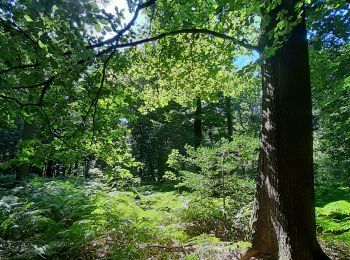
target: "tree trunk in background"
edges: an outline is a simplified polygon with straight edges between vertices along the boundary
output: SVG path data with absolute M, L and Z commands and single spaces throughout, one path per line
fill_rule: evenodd
M 84 172 L 84 178 L 88 178 L 89 176 L 89 161 L 90 161 L 89 157 L 86 157 L 83 162 L 84 162 L 84 169 L 83 174 Z
M 62 165 L 61 169 L 62 167 L 62 170 L 61 175 L 63 176 L 67 175 L 66 174 L 67 167 L 64 165 Z
M 71 177 L 72 173 L 72 165 L 70 162 L 68 170 L 68 175 L 70 175 Z
M 35 130 L 34 125 L 26 122 L 25 121 L 23 125 L 22 136 L 22 141 L 25 141 L 33 139 L 35 135 Z M 23 163 L 17 168 L 16 173 L 16 180 L 23 180 L 29 175 L 30 171 L 30 167 L 31 167 L 30 163 Z
M 88 155 L 85 159 L 84 176 L 86 178 L 90 178 L 90 169 L 93 169 L 94 168 L 96 164 L 96 160 L 95 160 L 93 155 Z
M 55 175 L 53 176 L 57 177 L 61 175 L 61 166 L 60 162 L 56 162 L 55 165 L 55 171 L 54 169 Z
M 46 168 L 45 177 L 53 177 L 54 175 L 54 161 L 50 160 L 47 163 Z
M 75 161 L 73 173 L 74 173 L 74 176 L 78 176 L 79 172 L 79 166 L 78 161 Z
M 269 259 L 293 259 L 297 260 L 312 259 L 329 259 L 320 248 L 316 238 L 314 203 L 314 185 L 313 162 L 311 93 L 305 21 L 304 17 L 302 22 L 295 26 L 286 42 L 272 57 L 264 58 L 262 66 L 262 85 L 263 89 L 261 147 L 252 222 L 254 232 L 253 237 L 252 248 L 246 257 L 254 255 Z M 296 17 L 294 6 L 298 1 L 282 0 L 282 4 L 269 13 L 271 23 L 262 35 L 262 42 L 269 45 L 268 31 L 276 25 L 277 15 L 282 9 L 287 10 L 291 16 Z
M 143 125 L 142 127 L 142 122 L 139 122 L 138 125 L 139 131 L 141 136 L 140 145 L 140 151 L 144 151 L 144 153 L 147 159 L 146 163 L 149 173 L 147 176 L 145 173 L 146 172 L 142 170 L 141 178 L 142 180 L 146 180 L 148 179 L 154 181 L 156 181 L 155 172 L 155 168 L 153 164 L 152 153 L 151 155 L 152 151 L 150 145 L 147 141 L 148 138 L 144 132 Z
M 233 133 L 233 126 L 232 109 L 232 100 L 230 96 L 224 98 L 225 104 L 225 110 L 226 118 L 227 130 L 228 140 L 230 141 L 234 140 L 232 139 Z
M 196 102 L 196 108 L 194 116 L 194 147 L 197 148 L 201 145 L 202 141 L 202 109 L 201 98 L 199 97 L 197 97 Z

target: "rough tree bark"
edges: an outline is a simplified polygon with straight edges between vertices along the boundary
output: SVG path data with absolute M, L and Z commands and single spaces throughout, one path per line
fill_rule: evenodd
M 262 69 L 262 87 L 263 91 L 262 112 L 261 146 L 255 198 L 252 221 L 253 233 L 252 248 L 245 257 L 256 256 L 266 259 L 293 259 L 297 260 L 312 259 L 329 259 L 322 251 L 316 239 L 314 203 L 314 180 L 313 167 L 312 124 L 311 93 L 306 34 L 305 17 L 295 26 L 281 48 L 277 50 L 273 56 L 263 58 Z M 294 7 L 300 1 L 292 0 L 282 0 L 281 4 L 267 14 L 267 18 L 271 21 L 262 34 L 262 42 L 265 46 L 271 44 L 267 33 L 277 24 L 277 15 L 282 10 L 287 10 L 289 15 L 295 18 L 297 14 Z
M 202 141 L 202 109 L 201 98 L 199 97 L 197 97 L 196 102 L 196 108 L 194 116 L 194 147 L 197 148 L 201 145 Z

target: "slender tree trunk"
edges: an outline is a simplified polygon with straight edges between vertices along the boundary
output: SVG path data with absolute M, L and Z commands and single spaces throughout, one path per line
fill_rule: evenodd
M 201 145 L 202 141 L 202 109 L 201 98 L 199 97 L 197 97 L 196 102 L 196 108 L 194 118 L 194 147 L 197 148 Z
M 208 131 L 208 135 L 210 144 L 213 146 L 215 142 L 213 134 L 213 132 L 212 128 L 209 128 Z
M 47 163 L 45 177 L 50 177 L 50 178 L 54 176 L 54 162 L 51 160 L 50 159 Z
M 53 168 L 53 177 L 57 177 L 59 174 L 59 166 L 57 161 L 54 161 Z
M 84 160 L 84 178 L 88 178 L 89 176 L 89 157 L 86 157 Z
M 232 100 L 230 96 L 228 96 L 224 98 L 225 104 L 225 110 L 226 118 L 227 130 L 228 140 L 230 141 L 234 140 L 232 139 L 233 133 L 233 126 L 232 109 Z
M 72 165 L 70 162 L 68 170 L 68 175 L 71 176 L 72 174 Z
M 329 259 L 320 248 L 316 238 L 314 203 L 314 183 L 313 164 L 311 92 L 306 35 L 305 18 L 304 20 L 294 27 L 290 35 L 281 48 L 279 48 L 273 56 L 265 58 L 262 65 L 262 77 L 263 99 L 262 105 L 263 113 L 261 140 L 261 147 L 252 222 L 253 232 L 252 250 L 246 256 L 259 256 L 265 259 L 293 259 L 297 260 L 312 259 Z M 268 32 L 276 25 L 278 12 L 284 9 L 288 11 L 288 15 L 296 17 L 294 5 L 301 1 L 282 0 L 282 4 L 268 14 L 271 22 L 263 33 L 262 38 L 264 44 L 269 44 Z
M 146 163 L 148 170 L 147 175 L 143 173 L 142 174 L 141 179 L 143 180 L 148 179 L 154 181 L 156 181 L 155 172 L 155 168 L 153 164 L 151 144 L 148 142 L 147 141 L 148 138 L 144 132 L 142 124 L 142 121 L 138 123 L 139 130 L 141 137 L 140 144 L 140 148 L 141 152 L 144 151 L 144 153 L 147 159 L 147 163 Z
M 86 178 L 90 178 L 90 169 L 94 168 L 96 164 L 96 160 L 95 160 L 93 155 L 88 155 L 85 159 L 85 164 L 84 177 Z
M 35 134 L 35 130 L 34 125 L 30 123 L 24 122 L 23 126 L 22 135 L 22 141 L 30 140 L 34 138 Z M 30 163 L 23 163 L 17 168 L 16 173 L 16 180 L 23 180 L 29 175 L 30 171 L 30 167 L 31 167 Z
M 78 161 L 75 161 L 74 168 L 73 172 L 75 177 L 78 176 L 79 172 L 79 165 Z
M 155 172 L 155 171 L 152 158 L 151 157 L 149 154 L 148 152 L 147 155 L 148 161 L 149 177 L 146 178 L 149 179 L 153 181 L 156 181 Z
M 43 177 L 43 172 L 44 174 L 45 167 L 42 167 L 37 170 L 39 170 L 38 173 L 37 173 L 39 177 Z

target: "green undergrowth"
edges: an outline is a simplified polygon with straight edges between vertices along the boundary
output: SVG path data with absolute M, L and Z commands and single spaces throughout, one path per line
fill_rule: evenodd
M 6 188 L 0 188 L 0 259 L 11 259 L 147 259 L 151 258 L 162 259 L 201 259 L 202 255 L 220 256 L 232 254 L 238 247 L 248 247 L 244 242 L 234 243 L 223 242 L 216 236 L 214 227 L 208 226 L 211 221 L 216 220 L 223 225 L 223 216 L 219 200 L 207 201 L 202 205 L 189 194 L 180 194 L 175 191 L 157 191 L 145 188 L 131 191 L 120 191 L 112 190 L 99 182 L 76 179 L 65 179 L 47 180 L 35 178 L 22 185 L 10 185 Z M 195 221 L 200 211 L 205 215 L 200 222 Z
M 233 259 L 242 250 L 249 247 L 249 217 L 251 213 L 251 203 L 242 201 L 238 208 L 236 203 L 228 196 L 224 207 L 222 198 L 204 197 L 195 193 L 174 191 L 165 186 L 147 185 L 125 191 L 114 190 L 96 181 L 86 181 L 74 178 L 53 180 L 40 178 L 32 178 L 25 185 L 3 180 L 0 186 L 0 259 L 169 259 Z M 350 192 L 348 188 L 339 185 L 330 187 L 321 186 L 316 188 L 316 208 L 317 230 L 322 243 L 331 255 L 335 250 L 339 259 L 348 259 L 350 243 L 350 203 L 348 199 Z
M 335 246 L 339 247 L 343 250 L 349 252 L 350 246 L 350 189 L 344 185 L 340 184 L 326 185 L 316 187 L 316 210 L 317 230 L 321 238 L 328 243 L 331 247 Z M 346 255 L 350 257 L 350 254 Z

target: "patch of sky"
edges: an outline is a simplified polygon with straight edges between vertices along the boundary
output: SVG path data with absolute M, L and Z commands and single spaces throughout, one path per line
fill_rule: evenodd
M 129 8 L 126 0 L 108 0 L 106 1 L 102 1 L 100 4 L 100 6 L 106 10 L 106 12 L 113 14 L 116 14 L 115 8 L 118 7 L 119 10 L 124 10 L 123 14 L 126 22 L 132 19 L 132 15 L 129 11 Z
M 132 20 L 134 13 L 130 11 L 127 1 L 128 0 L 101 0 L 99 3 L 100 8 L 104 8 L 106 12 L 112 14 L 112 15 L 116 15 L 116 8 L 123 13 L 123 16 L 122 23 L 124 27 L 127 24 Z M 134 24 L 133 28 L 136 32 L 138 27 L 142 26 L 145 22 L 145 17 L 142 13 L 142 11 L 141 11 L 138 16 Z M 116 34 L 113 32 L 107 32 L 102 38 L 107 39 L 112 37 Z
M 235 59 L 233 63 L 240 69 L 256 61 L 259 57 L 259 53 L 257 51 L 253 51 L 249 54 L 243 55 Z

